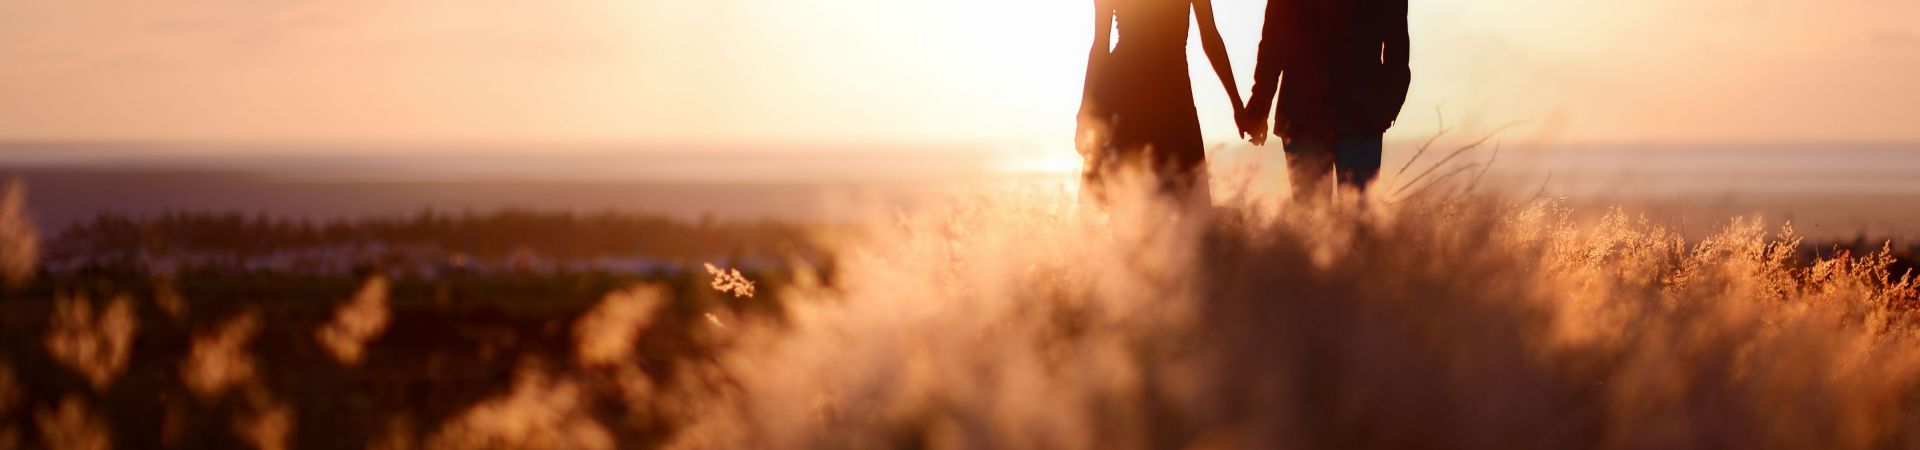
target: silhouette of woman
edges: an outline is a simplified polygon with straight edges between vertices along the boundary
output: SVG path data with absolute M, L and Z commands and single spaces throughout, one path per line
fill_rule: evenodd
M 1090 53 L 1075 145 L 1084 158 L 1082 196 L 1105 202 L 1109 186 L 1119 171 L 1137 166 L 1155 175 L 1162 193 L 1198 201 L 1207 201 L 1204 149 L 1185 56 L 1190 9 L 1198 26 L 1202 47 L 1232 102 L 1236 118 L 1245 107 L 1236 86 L 1224 43 L 1216 26 L 1210 0 L 1095 0 L 1095 37 Z M 1120 40 L 1116 45 L 1111 41 L 1116 22 Z

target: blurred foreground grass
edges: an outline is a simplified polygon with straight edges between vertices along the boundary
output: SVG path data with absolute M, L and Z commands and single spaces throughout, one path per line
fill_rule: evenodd
M 1807 246 L 1789 229 L 1731 220 L 1722 232 L 1697 240 L 1618 209 L 1582 224 L 1558 201 L 1512 201 L 1468 195 L 1361 208 L 1351 202 L 1305 207 L 1238 199 L 1216 208 L 1183 207 L 1142 196 L 1091 209 L 1056 195 L 996 195 L 869 221 L 833 237 L 829 271 L 798 264 L 774 270 L 659 271 L 646 275 L 581 272 L 335 276 L 179 271 L 170 275 L 42 274 L 0 295 L 0 448 L 1475 448 L 1914 448 L 1920 445 L 1920 297 L 1910 258 L 1886 247 Z

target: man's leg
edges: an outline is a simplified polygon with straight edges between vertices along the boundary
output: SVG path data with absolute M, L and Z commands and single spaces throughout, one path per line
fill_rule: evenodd
M 1326 200 L 1330 193 L 1330 183 L 1329 176 L 1334 164 L 1333 141 L 1329 139 L 1316 137 L 1285 138 L 1284 145 L 1287 164 L 1295 201 L 1301 203 L 1316 203 Z
M 1378 176 L 1382 162 L 1383 144 L 1382 134 L 1343 135 L 1335 140 L 1333 146 L 1333 157 L 1339 183 L 1342 188 L 1363 192 Z

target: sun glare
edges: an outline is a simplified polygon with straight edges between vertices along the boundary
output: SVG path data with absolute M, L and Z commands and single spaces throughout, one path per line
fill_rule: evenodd
M 1025 176 L 1029 175 L 1040 176 L 1068 176 L 1076 174 L 1081 170 L 1082 160 L 1078 154 L 1070 150 L 1062 151 L 1042 152 L 1012 156 L 1002 159 L 1000 163 L 996 165 L 998 172 L 1005 175 Z
M 1070 143 L 1074 112 L 1079 105 L 1088 47 L 1092 42 L 1091 1 L 1052 1 L 990 0 L 961 7 L 922 5 L 897 5 L 892 13 L 904 13 L 904 17 L 939 18 L 903 32 L 910 37 L 888 45 L 926 49 L 916 71 L 940 82 L 939 97 L 926 100 L 956 110 L 950 127 L 972 130 L 990 138 Z M 1253 47 L 1258 43 L 1259 19 L 1264 1 L 1222 0 L 1212 4 L 1223 36 L 1228 41 L 1236 72 L 1242 80 L 1252 75 Z M 1227 100 L 1201 51 L 1197 36 L 1189 36 L 1190 77 L 1194 80 L 1196 102 L 1209 140 L 1233 140 L 1233 129 L 1217 125 L 1231 122 Z M 1050 156 L 1050 163 L 1057 163 L 1073 155 Z

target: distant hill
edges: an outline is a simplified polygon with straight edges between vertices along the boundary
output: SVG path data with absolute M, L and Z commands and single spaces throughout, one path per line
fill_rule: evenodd
M 833 221 L 854 211 L 834 209 L 854 203 L 898 205 L 939 193 L 940 186 L 903 184 L 865 185 L 822 183 L 742 184 L 672 184 L 535 181 L 446 181 L 442 182 L 297 180 L 241 172 L 205 170 L 29 169 L 0 169 L 0 176 L 20 177 L 27 183 L 29 210 L 44 230 L 59 230 L 106 211 L 137 216 L 180 210 L 203 211 L 243 211 L 280 217 L 331 219 L 411 214 L 426 209 L 456 213 L 464 211 L 485 212 L 513 209 L 541 211 L 610 212 L 659 215 L 684 220 L 777 220 L 793 222 Z
M 302 146 L 264 147 L 64 143 L 0 143 L 0 175 L 26 179 L 29 209 L 44 230 L 58 230 L 106 211 L 141 217 L 167 211 L 234 211 L 319 220 L 412 214 L 426 208 L 451 213 L 517 210 L 658 215 L 683 220 L 833 222 L 925 203 L 956 191 L 1005 181 L 1061 184 L 1073 178 L 1071 174 L 1027 175 L 996 172 L 996 154 L 962 146 L 713 148 L 643 151 L 613 147 L 539 151 L 528 148 L 434 149 Z M 1454 161 L 1494 161 L 1483 184 L 1518 195 L 1565 195 L 1569 202 L 1592 205 L 1626 205 L 1697 230 L 1715 229 L 1732 216 L 1760 215 L 1774 222 L 1790 220 L 1812 237 L 1920 236 L 1920 143 L 1853 144 L 1787 143 L 1654 144 L 1507 146 L 1495 157 L 1488 147 Z M 1278 148 L 1226 145 L 1208 151 L 1223 179 L 1242 166 L 1257 167 L 1256 190 L 1282 187 Z M 1384 181 L 1411 156 L 1413 143 L 1389 144 Z

